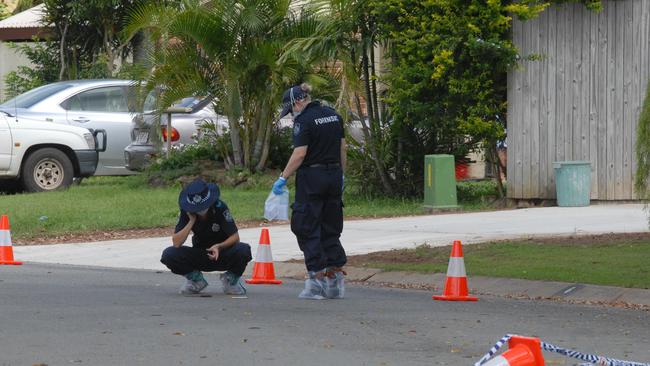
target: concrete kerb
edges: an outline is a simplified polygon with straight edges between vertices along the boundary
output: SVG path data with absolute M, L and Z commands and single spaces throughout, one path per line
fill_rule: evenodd
M 517 279 L 470 276 L 468 280 L 471 294 L 476 295 L 518 299 L 556 301 L 570 303 L 605 306 L 612 306 L 650 311 L 650 290 L 646 289 L 624 288 L 609 286 L 589 285 L 547 281 L 537 281 Z M 385 272 L 381 270 L 368 268 L 345 267 L 348 274 L 345 279 L 351 284 L 370 286 L 426 290 L 435 293 L 441 293 L 446 277 L 444 273 L 426 274 L 407 272 Z M 273 262 L 277 279 L 303 280 L 307 277 L 304 265 L 300 263 L 284 262 Z M 86 268 L 98 268 L 97 266 L 76 264 L 46 263 L 39 264 L 54 265 L 62 265 Z M 146 271 L 167 272 L 167 269 L 128 268 L 133 271 Z M 251 278 L 253 266 L 249 265 L 244 273 L 245 278 Z M 101 266 L 115 270 L 124 270 L 124 267 Z M 219 273 L 206 273 L 208 280 L 212 277 Z M 36 263 L 28 261 L 24 264 Z
M 468 278 L 471 294 L 484 295 L 508 298 L 544 300 L 549 300 L 585 304 L 629 307 L 650 310 L 650 290 L 644 289 L 626 288 L 547 281 L 535 281 L 529 280 L 475 276 Z M 442 273 L 426 274 L 407 272 L 385 272 L 378 269 L 346 267 L 347 275 L 345 279 L 353 284 L 430 290 L 437 293 L 441 292 L 447 275 Z M 297 263 L 275 262 L 276 277 L 300 280 L 305 279 L 306 272 L 303 264 Z M 250 267 L 244 275 L 250 275 Z

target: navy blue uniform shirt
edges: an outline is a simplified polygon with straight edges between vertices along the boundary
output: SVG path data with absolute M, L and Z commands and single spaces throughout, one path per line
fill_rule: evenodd
M 343 123 L 343 119 L 336 112 L 333 108 L 324 106 L 318 101 L 314 101 L 309 103 L 299 115 L 294 119 L 293 136 L 293 143 L 294 147 L 307 146 L 307 154 L 301 166 L 309 166 L 315 164 L 332 164 L 341 162 L 341 139 L 345 138 Z
M 197 217 L 192 229 L 193 234 L 192 243 L 194 247 L 207 249 L 213 245 L 224 241 L 232 235 L 238 232 L 237 227 L 228 207 L 223 201 L 219 200 L 208 210 L 207 218 L 204 221 Z M 189 216 L 185 211 L 181 210 L 178 222 L 175 229 L 176 233 L 183 229 L 189 221 Z

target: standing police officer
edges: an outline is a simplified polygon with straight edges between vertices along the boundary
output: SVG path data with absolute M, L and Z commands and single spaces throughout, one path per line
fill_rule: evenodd
M 293 117 L 293 152 L 285 168 L 273 186 L 273 193 L 281 194 L 288 178 L 296 171 L 296 188 L 295 201 L 292 207 L 291 228 L 303 253 L 309 276 L 299 297 L 309 299 L 344 298 L 344 272 L 341 268 L 347 263 L 347 257 L 339 239 L 343 228 L 342 194 L 344 182 L 344 172 L 346 161 L 346 146 L 342 119 L 333 108 L 324 106 L 318 101 L 311 101 L 310 93 L 311 87 L 304 83 L 287 90 L 283 96 L 283 108 L 280 118 L 291 112 Z

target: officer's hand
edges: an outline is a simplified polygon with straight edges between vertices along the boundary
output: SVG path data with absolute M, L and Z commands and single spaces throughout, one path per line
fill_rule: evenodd
M 197 215 L 196 213 L 192 213 L 188 212 L 189 222 L 190 223 L 193 225 L 196 221 L 197 219 Z
M 277 195 L 281 195 L 283 193 L 283 189 L 286 185 L 286 179 L 282 177 L 279 177 L 273 185 L 272 192 Z
M 219 245 L 217 244 L 207 249 L 208 255 L 208 256 L 211 260 L 215 261 L 218 259 L 219 255 Z

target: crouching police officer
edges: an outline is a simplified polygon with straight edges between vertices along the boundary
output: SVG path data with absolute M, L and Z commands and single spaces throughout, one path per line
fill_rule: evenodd
M 242 284 L 241 277 L 248 263 L 251 259 L 251 250 L 248 244 L 240 242 L 237 226 L 226 204 L 219 199 L 220 191 L 217 185 L 208 183 L 198 178 L 182 190 L 179 196 L 180 213 L 172 240 L 173 245 L 165 249 L 162 254 L 161 260 L 173 273 L 185 276 L 186 280 L 179 292 L 186 295 L 197 294 L 209 285 L 201 271 L 225 271 L 220 278 L 223 285 L 223 290 L 226 294 L 241 295 L 245 294 L 246 290 Z M 192 247 L 183 246 L 190 232 L 193 232 Z
M 284 93 L 281 117 L 291 112 L 293 117 L 293 140 L 294 150 L 285 168 L 273 186 L 273 193 L 281 194 L 288 178 L 296 171 L 296 186 L 295 201 L 292 206 L 291 228 L 303 253 L 309 276 L 305 283 L 305 288 L 298 297 L 310 299 L 344 298 L 344 272 L 342 268 L 348 260 L 339 238 L 343 228 L 343 206 L 342 197 L 346 150 L 343 121 L 334 109 L 324 106 L 318 101 L 311 101 L 310 95 L 311 87 L 304 83 L 289 89 Z

